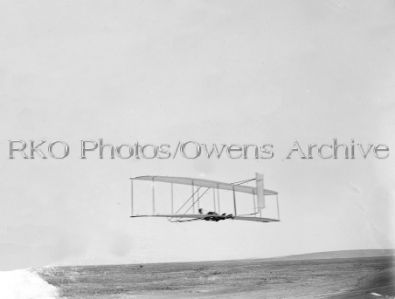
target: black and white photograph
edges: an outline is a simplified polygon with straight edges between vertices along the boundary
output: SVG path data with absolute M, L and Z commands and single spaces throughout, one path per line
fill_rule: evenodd
M 264 299 L 303 298 L 366 299 L 395 298 L 395 2 L 391 0 L 284 0 L 162 0 L 0 0 L 0 299 L 217 299 Z

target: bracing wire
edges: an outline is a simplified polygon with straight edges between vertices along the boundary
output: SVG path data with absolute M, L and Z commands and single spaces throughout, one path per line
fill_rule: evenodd
M 180 212 L 180 211 L 189 201 L 193 199 L 195 195 L 201 187 L 198 187 L 188 199 L 183 203 L 179 209 L 177 209 L 176 214 L 179 212 Z
M 250 179 L 245 179 L 247 180 L 238 181 L 230 184 L 237 185 L 241 185 L 249 182 L 252 181 L 256 180 L 256 178 L 252 178 Z
M 189 198 L 182 204 L 180 208 L 179 207 L 175 213 L 176 214 L 178 214 L 192 199 L 192 203 L 185 212 L 186 213 L 187 213 L 193 208 L 194 208 L 196 203 L 199 203 L 200 205 L 200 199 L 207 193 L 210 188 L 209 187 L 201 194 L 199 194 L 199 192 L 202 187 L 198 187 L 197 189 L 193 191 Z M 247 179 L 230 183 L 233 185 L 240 185 L 256 180 L 256 178 L 250 178 L 252 179 Z M 183 222 L 185 221 L 176 220 L 172 221 L 172 220 L 169 221 L 174 222 Z M 198 196 L 195 201 L 195 195 L 199 195 Z
M 200 199 L 207 193 L 210 188 L 208 188 L 201 194 L 199 194 L 199 190 L 203 187 L 199 187 L 184 204 L 178 209 L 176 213 L 178 213 L 186 204 L 188 202 L 193 198 L 195 194 L 198 194 L 198 196 L 196 200 L 192 202 L 192 205 L 184 212 L 187 213 L 194 207 L 196 203 L 200 204 Z M 251 181 L 256 180 L 256 178 L 250 178 L 252 179 L 247 179 L 231 183 L 233 185 L 239 185 L 247 183 Z
M 208 188 L 201 194 L 199 194 L 199 196 L 185 212 L 185 214 L 189 212 L 190 210 L 191 209 L 192 209 L 197 202 L 199 202 L 202 197 L 207 193 L 210 188 Z M 201 188 L 200 186 L 199 189 Z

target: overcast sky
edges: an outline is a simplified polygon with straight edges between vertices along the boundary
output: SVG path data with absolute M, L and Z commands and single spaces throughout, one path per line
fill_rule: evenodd
M 0 1 L 0 269 L 59 264 L 94 264 L 256 258 L 319 251 L 394 247 L 395 239 L 390 222 L 394 212 L 394 154 L 385 160 L 368 159 L 344 160 L 282 160 L 295 139 L 306 143 L 326 143 L 336 136 L 341 142 L 384 143 L 395 149 L 394 97 L 395 93 L 395 5 L 393 1 L 73 1 Z M 269 224 L 229 221 L 217 223 L 197 222 L 185 224 L 172 224 L 163 219 L 145 219 L 133 220 L 129 218 L 129 177 L 148 174 L 200 177 L 230 182 L 252 177 L 256 171 L 264 173 L 266 186 L 279 192 L 282 222 Z M 202 142 L 274 144 L 276 157 L 271 160 L 117 160 L 79 159 L 79 140 L 101 138 L 114 144 L 139 142 L 175 143 L 179 140 L 194 140 Z M 66 140 L 71 146 L 71 156 L 63 160 L 8 160 L 8 139 Z

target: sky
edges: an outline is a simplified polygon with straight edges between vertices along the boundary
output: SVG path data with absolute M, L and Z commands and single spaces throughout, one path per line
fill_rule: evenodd
M 394 179 L 395 84 L 395 3 L 390 1 L 85 1 L 0 1 L 0 257 L 0 270 L 49 265 L 158 262 L 258 258 L 331 250 L 394 248 Z M 235 221 L 174 224 L 162 219 L 129 219 L 130 176 L 159 175 L 198 177 L 230 182 L 252 177 L 256 172 L 265 173 L 265 187 L 279 192 L 282 222 L 269 224 Z M 79 159 L 79 141 L 99 139 L 115 144 L 140 142 L 157 144 L 191 140 L 208 143 L 274 144 L 275 157 L 269 160 L 187 159 L 161 160 Z M 352 139 L 363 144 L 387 144 L 391 149 L 389 159 L 321 160 L 283 159 L 296 139 L 304 145 L 311 143 L 330 143 L 334 137 L 346 144 Z M 32 140 L 63 140 L 70 144 L 70 156 L 62 160 L 46 159 L 8 159 L 9 139 Z

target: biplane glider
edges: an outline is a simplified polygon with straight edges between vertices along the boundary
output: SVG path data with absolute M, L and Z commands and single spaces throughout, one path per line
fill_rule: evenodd
M 256 173 L 254 178 L 244 180 L 232 183 L 228 183 L 198 178 L 159 176 L 142 176 L 131 178 L 131 217 L 163 217 L 168 219 L 173 222 L 183 222 L 199 220 L 212 221 L 216 222 L 229 219 L 236 220 L 263 222 L 263 223 L 280 221 L 279 214 L 278 192 L 264 188 L 263 174 Z M 151 200 L 141 202 L 141 197 L 135 196 L 136 182 L 148 182 L 152 185 L 148 193 Z M 269 197 L 275 199 L 275 217 L 266 217 L 263 212 L 266 207 L 266 202 Z M 184 194 L 181 202 L 176 200 L 175 192 L 176 186 L 187 188 L 187 192 Z M 170 186 L 170 190 L 160 191 L 158 192 L 157 188 L 158 183 L 163 183 Z M 143 213 L 137 211 L 139 206 L 145 208 Z M 160 202 L 162 207 L 164 206 L 164 211 L 159 211 Z M 245 184 L 255 182 L 253 186 Z

